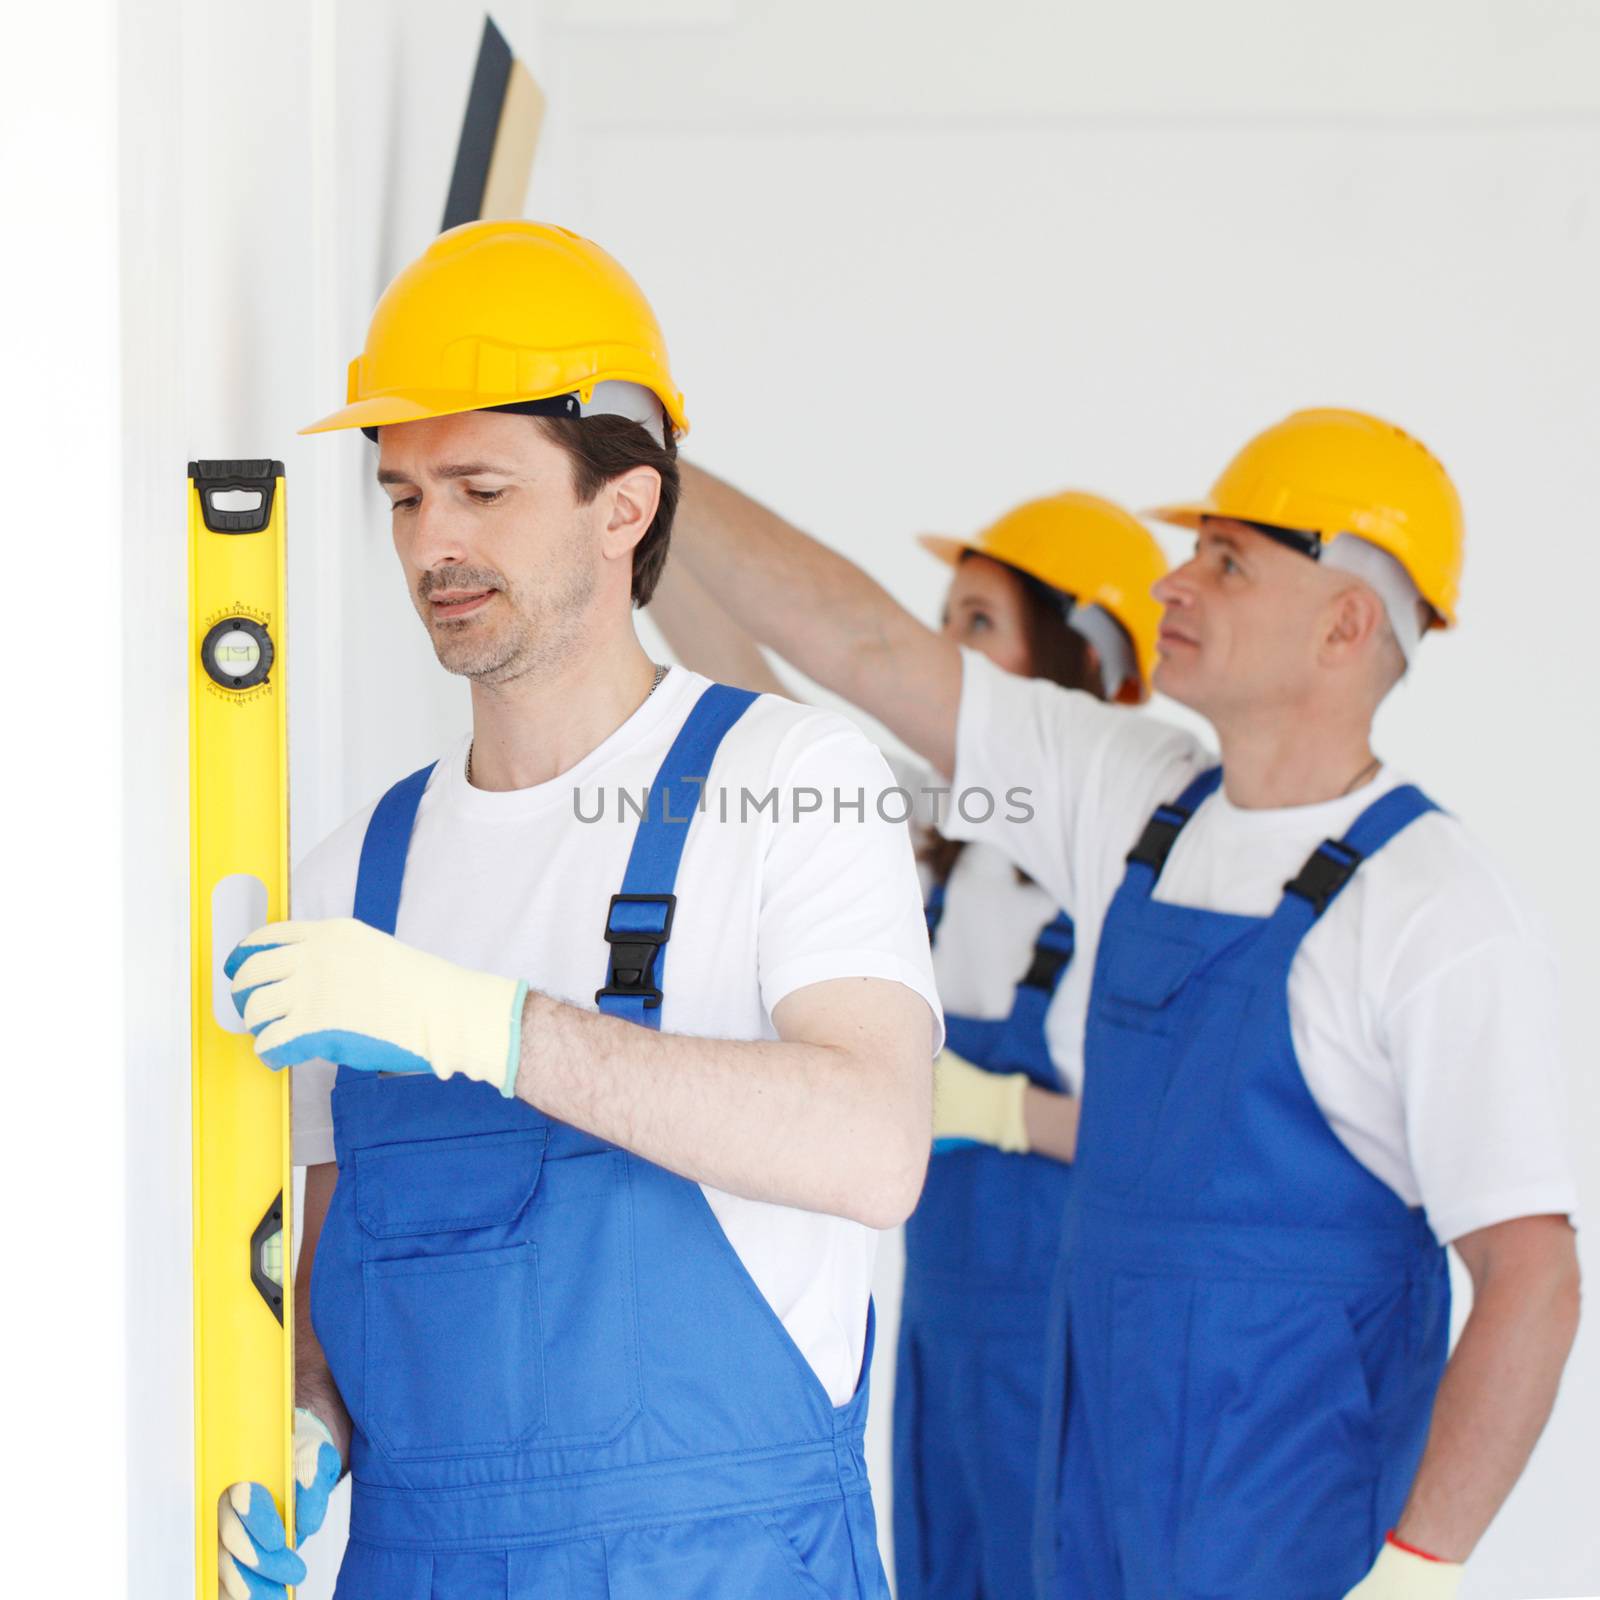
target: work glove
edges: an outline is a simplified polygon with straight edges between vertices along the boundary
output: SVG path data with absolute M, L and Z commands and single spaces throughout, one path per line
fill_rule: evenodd
M 223 1494 L 219 1506 L 219 1584 L 222 1600 L 278 1600 L 306 1577 L 306 1567 L 299 1554 L 288 1548 L 283 1523 L 270 1493 L 260 1483 L 238 1483 Z M 296 1408 L 294 1443 L 295 1514 L 297 1540 L 302 1543 L 319 1529 L 325 1517 L 329 1498 L 342 1470 L 339 1453 L 325 1424 L 312 1411 Z
M 1463 1565 L 1427 1557 L 1397 1542 L 1391 1532 L 1370 1573 L 1346 1595 L 1345 1600 L 1456 1600 L 1464 1571 Z
M 519 1061 L 525 983 L 467 969 L 415 949 L 355 919 L 269 923 L 232 950 L 225 965 L 236 1007 L 255 1037 L 256 1052 L 267 1065 L 280 1070 L 317 1057 L 373 1072 L 431 1072 L 444 1079 L 459 1074 L 491 1084 L 507 1097 L 513 1093 Z
M 1025 1124 L 1024 1099 L 1029 1080 L 1025 1073 L 994 1074 L 977 1067 L 947 1048 L 936 1060 L 934 1070 L 934 1149 L 936 1153 L 982 1143 L 1013 1154 L 1027 1152 L 1030 1148 Z

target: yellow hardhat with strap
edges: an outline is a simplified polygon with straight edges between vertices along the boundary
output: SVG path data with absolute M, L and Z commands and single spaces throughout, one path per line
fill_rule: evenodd
M 681 393 L 671 380 L 665 343 L 650 306 L 628 273 L 599 246 L 566 229 L 543 223 L 515 220 L 468 223 L 444 232 L 389 285 L 374 311 L 363 352 L 349 364 L 346 406 L 300 431 L 371 428 L 511 404 L 572 399 L 567 414 L 628 413 L 627 404 L 593 404 L 598 384 L 625 384 L 652 392 L 679 436 L 689 428 Z
M 1150 515 L 1182 526 L 1197 527 L 1207 515 L 1252 523 L 1308 536 L 1309 554 L 1342 534 L 1353 534 L 1386 552 L 1402 566 L 1443 627 L 1455 624 L 1464 551 L 1464 524 L 1460 499 L 1443 466 L 1419 441 L 1392 424 L 1360 411 L 1325 408 L 1299 411 L 1253 438 L 1228 464 L 1205 499 L 1156 508 Z
M 1161 609 L 1149 591 L 1168 567 L 1157 541 L 1135 516 L 1108 500 L 1086 492 L 1069 491 L 1023 503 L 970 540 L 932 535 L 919 536 L 918 543 L 952 566 L 971 552 L 1014 567 L 1072 598 L 1078 608 L 1099 607 L 1116 621 L 1132 646 L 1139 700 L 1148 695 Z

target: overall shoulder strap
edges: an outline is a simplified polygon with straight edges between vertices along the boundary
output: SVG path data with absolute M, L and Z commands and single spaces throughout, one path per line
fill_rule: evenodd
M 1284 884 L 1285 909 L 1294 909 L 1308 925 L 1322 915 L 1352 879 L 1362 862 L 1379 850 L 1418 817 L 1440 808 L 1416 787 L 1408 784 L 1392 789 L 1370 804 L 1356 819 L 1341 840 L 1324 840 L 1312 853 L 1295 877 Z
M 941 882 L 934 885 L 925 902 L 924 913 L 930 944 L 934 942 L 939 927 L 944 915 L 946 898 L 946 884 Z
M 395 930 L 407 854 L 420 800 L 436 764 L 431 763 L 397 783 L 380 799 L 369 821 L 360 853 L 353 916 L 378 930 L 392 935 Z
M 395 931 L 408 849 L 420 800 L 436 764 L 431 763 L 392 786 L 379 801 L 368 823 L 360 853 L 353 911 L 355 918 L 391 936 Z M 351 1070 L 340 1064 L 337 1078 L 345 1079 Z
M 1075 930 L 1072 918 L 1065 911 L 1061 911 L 1041 929 L 1034 946 L 1029 968 L 1018 983 L 1018 989 L 1036 991 L 1048 999 L 1054 995 L 1073 956 L 1075 948 Z
M 1056 1079 L 1044 1026 L 1051 1004 L 1075 953 L 1075 931 L 1073 921 L 1063 910 L 1041 928 L 1034 945 L 1029 966 L 1017 984 L 991 1060 L 1002 1068 L 1020 1066 L 1045 1087 L 1056 1087 Z
M 666 755 L 650 788 L 646 815 L 639 821 L 620 893 L 612 895 L 603 936 L 610 948 L 606 984 L 595 995 L 601 1012 L 659 1029 L 662 994 L 660 976 L 675 909 L 675 882 L 685 843 L 715 756 L 724 736 L 757 697 L 753 692 L 714 683 L 701 694 Z
M 1134 888 L 1147 895 L 1151 892 L 1181 831 L 1204 800 L 1214 793 L 1221 781 L 1222 769 L 1216 765 L 1200 773 L 1188 784 L 1175 801 L 1158 806 L 1126 859 L 1128 864 L 1123 886 Z

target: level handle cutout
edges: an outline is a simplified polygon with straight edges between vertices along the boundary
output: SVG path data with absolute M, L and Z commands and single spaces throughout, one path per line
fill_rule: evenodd
M 208 491 L 209 503 L 213 510 L 224 512 L 259 512 L 266 496 L 263 490 L 238 488 Z
M 212 955 L 211 966 L 211 992 L 213 1017 L 219 1026 L 231 1033 L 245 1033 L 247 1029 L 234 1004 L 230 981 L 224 969 L 227 956 L 246 937 L 268 921 L 268 895 L 266 886 L 253 874 L 232 874 L 218 881 L 212 892 L 211 905 Z

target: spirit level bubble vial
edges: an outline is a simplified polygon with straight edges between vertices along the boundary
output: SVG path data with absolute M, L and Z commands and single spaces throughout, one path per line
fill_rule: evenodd
M 288 1077 L 263 1066 L 234 1010 L 222 966 L 230 948 L 254 927 L 288 913 L 287 717 L 284 675 L 285 493 L 283 465 L 270 459 L 189 463 L 193 1162 L 197 1600 L 216 1600 L 218 1499 L 233 1482 L 257 1481 L 269 1488 L 292 1534 L 293 1323 L 287 1257 L 290 1163 Z

